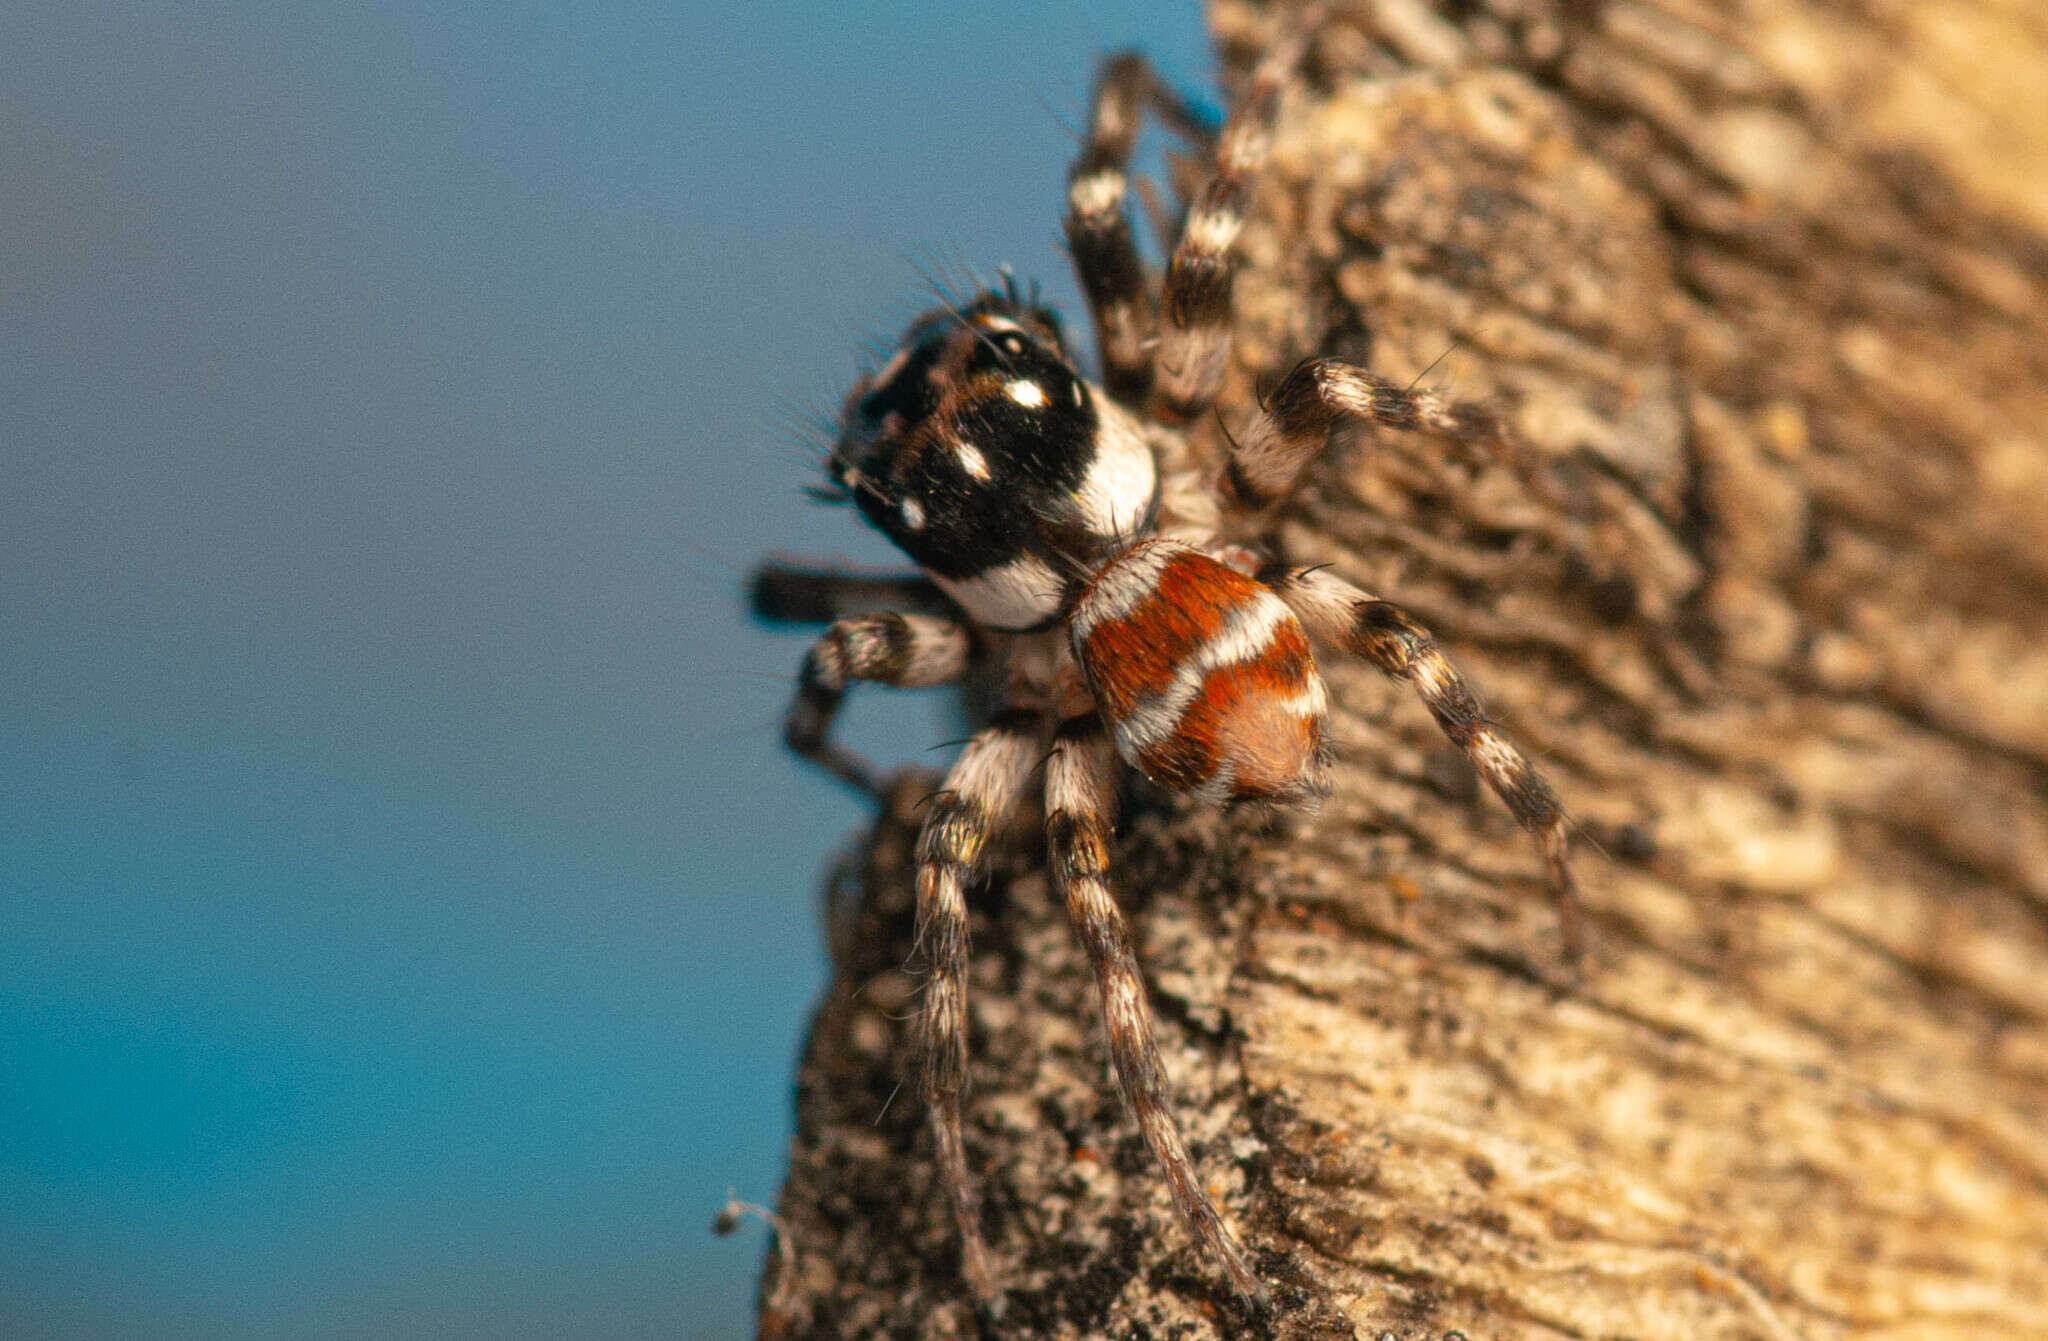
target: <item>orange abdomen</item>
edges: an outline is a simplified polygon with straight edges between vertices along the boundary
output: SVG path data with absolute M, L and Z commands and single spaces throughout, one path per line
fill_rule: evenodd
M 1156 539 L 1133 546 L 1096 573 L 1079 600 L 1069 627 L 1075 651 L 1122 756 L 1152 780 L 1177 791 L 1215 802 L 1258 801 L 1297 805 L 1316 802 L 1328 791 L 1323 736 L 1325 697 L 1305 632 L 1278 596 L 1251 578 L 1194 548 L 1175 541 Z

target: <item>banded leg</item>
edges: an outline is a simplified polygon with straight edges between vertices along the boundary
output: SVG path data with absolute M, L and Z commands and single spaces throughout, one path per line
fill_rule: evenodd
M 1205 1190 L 1170 1109 L 1166 1081 L 1154 1039 L 1145 985 L 1109 882 L 1110 834 L 1115 804 L 1116 755 L 1099 719 L 1093 714 L 1069 719 L 1059 728 L 1047 766 L 1046 799 L 1049 864 L 1096 977 L 1111 1061 L 1125 1104 L 1166 1176 L 1176 1206 L 1197 1241 L 1220 1261 L 1242 1294 L 1263 1306 L 1268 1295 L 1242 1248 Z
M 933 583 L 920 574 L 822 565 L 773 557 L 756 567 L 749 584 L 749 606 L 758 618 L 780 624 L 822 624 L 876 609 L 902 610 L 934 615 L 947 613 L 953 607 Z
M 1102 362 L 1105 387 L 1116 399 L 1135 406 L 1143 401 L 1151 386 L 1153 315 L 1148 280 L 1126 208 L 1127 173 L 1141 127 L 1142 112 L 1149 106 L 1171 130 L 1193 140 L 1206 135 L 1201 119 L 1171 91 L 1139 54 L 1123 53 L 1105 63 L 1094 92 L 1086 141 L 1069 174 L 1066 238 L 1079 282 L 1089 302 Z
M 1041 718 L 1036 712 L 1011 708 L 968 742 L 932 802 L 917 844 L 916 950 L 927 970 L 918 1026 L 921 1073 L 920 1090 L 933 1134 L 938 1167 L 961 1236 L 963 1272 L 976 1298 L 991 1300 L 995 1291 L 979 1226 L 977 1199 L 965 1160 L 961 1102 L 967 1078 L 967 997 L 968 927 L 965 894 L 990 836 L 1009 811 L 1038 758 Z
M 784 724 L 787 747 L 869 795 L 880 797 L 880 781 L 866 761 L 828 739 L 830 729 L 851 680 L 873 681 L 897 687 L 928 687 L 960 680 L 970 664 L 972 645 L 966 628 L 950 618 L 887 612 L 837 620 L 812 646 L 803 665 L 797 693 Z
M 1556 793 L 1527 757 L 1486 718 L 1478 702 L 1430 633 L 1396 607 L 1323 570 L 1274 566 L 1262 571 L 1259 579 L 1275 590 L 1313 635 L 1366 659 L 1391 678 L 1409 683 L 1431 712 L 1442 731 L 1467 754 L 1481 777 L 1536 841 L 1543 858 L 1567 958 L 1575 964 L 1584 954 L 1584 934 L 1569 857 L 1569 823 Z
M 1339 360 L 1324 358 L 1305 361 L 1293 368 L 1267 398 L 1265 410 L 1235 442 L 1228 467 L 1228 482 L 1240 502 L 1255 507 L 1279 500 L 1292 490 L 1304 468 L 1325 446 L 1333 429 L 1342 422 L 1353 421 L 1411 431 L 1429 429 L 1459 441 L 1479 443 L 1503 452 L 1514 445 L 1504 424 L 1486 407 L 1446 399 L 1428 390 L 1413 390 Z
M 1301 59 L 1307 23 L 1294 25 L 1273 44 L 1254 72 L 1249 87 L 1226 123 L 1218 142 L 1214 173 L 1189 210 L 1169 264 L 1164 296 L 1164 320 L 1157 363 L 1159 412 L 1168 419 L 1185 423 L 1210 405 L 1222 386 L 1230 348 L 1230 304 L 1235 265 L 1234 246 L 1243 227 L 1252 192 L 1269 152 L 1281 86 Z

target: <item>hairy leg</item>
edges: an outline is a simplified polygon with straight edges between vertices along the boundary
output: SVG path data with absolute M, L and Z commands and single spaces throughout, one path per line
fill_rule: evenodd
M 1218 140 L 1214 174 L 1190 207 L 1169 264 L 1164 295 L 1164 317 L 1157 361 L 1158 412 L 1172 421 L 1185 422 L 1207 408 L 1221 389 L 1230 349 L 1230 303 L 1236 263 L 1234 249 L 1271 142 L 1280 89 L 1299 62 L 1305 43 L 1306 26 L 1298 23 L 1277 39 L 1252 75 L 1251 84 L 1229 118 Z
M 1076 933 L 1086 951 L 1096 977 L 1112 1064 L 1125 1103 L 1165 1174 L 1175 1202 L 1195 1238 L 1222 1263 L 1239 1291 L 1259 1304 L 1267 1299 L 1266 1289 L 1203 1186 L 1170 1109 L 1166 1081 L 1155 1043 L 1145 985 L 1109 881 L 1109 842 L 1115 802 L 1116 755 L 1097 715 L 1071 718 L 1058 730 L 1047 766 L 1046 805 L 1050 865 Z
M 963 1270 L 973 1294 L 986 1302 L 995 1292 L 979 1224 L 977 1200 L 965 1159 L 961 1104 L 967 1077 L 967 996 L 968 929 L 965 893 L 992 833 L 1012 807 L 1039 756 L 1043 718 L 1036 712 L 1011 708 L 970 740 L 933 799 L 919 838 L 916 876 L 918 953 L 927 971 L 918 1024 L 922 1097 L 934 1137 L 938 1166 L 961 1238 Z
M 1429 632 L 1396 607 L 1323 570 L 1274 565 L 1258 575 L 1291 608 L 1314 636 L 1366 659 L 1390 677 L 1408 683 L 1428 707 L 1443 732 L 1466 753 L 1481 777 L 1535 839 L 1543 857 L 1567 957 L 1576 964 L 1584 952 L 1584 935 L 1569 858 L 1570 826 L 1556 793 L 1525 755 L 1487 719 L 1476 699 Z
M 1154 318 L 1148 279 L 1126 207 L 1128 170 L 1147 108 L 1171 129 L 1190 139 L 1205 138 L 1206 128 L 1139 54 L 1124 53 L 1107 60 L 1098 77 L 1083 145 L 1069 173 L 1066 238 L 1078 279 L 1090 305 L 1102 362 L 1105 388 L 1121 402 L 1141 404 L 1151 387 Z
M 882 787 L 870 765 L 829 738 L 830 729 L 850 682 L 862 679 L 898 687 L 924 687 L 955 682 L 964 675 L 971 661 L 972 641 L 965 627 L 950 618 L 884 612 L 837 620 L 812 646 L 805 659 L 796 696 L 785 719 L 785 739 L 789 748 L 869 795 L 879 796 Z
M 1516 449 L 1501 419 L 1484 406 L 1447 400 L 1431 391 L 1407 388 L 1340 360 L 1322 357 L 1298 364 L 1267 397 L 1264 411 L 1234 440 L 1226 480 L 1238 501 L 1252 508 L 1276 501 L 1291 492 L 1307 464 L 1323 450 L 1334 427 L 1347 421 L 1408 430 L 1431 430 L 1462 442 L 1473 442 L 1521 461 L 1528 455 Z
M 796 559 L 771 558 L 757 566 L 749 582 L 749 605 L 756 617 L 778 624 L 823 624 L 865 612 L 886 609 L 937 615 L 948 613 L 954 608 L 936 586 L 920 574 L 823 565 Z

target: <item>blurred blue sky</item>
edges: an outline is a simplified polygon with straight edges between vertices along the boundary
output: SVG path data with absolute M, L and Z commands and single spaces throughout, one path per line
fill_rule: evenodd
M 791 411 L 836 405 L 868 328 L 892 328 L 917 305 L 916 252 L 1014 265 L 1077 313 L 1056 235 L 1069 133 L 1100 51 L 1141 44 L 1183 85 L 1206 89 L 1211 69 L 1195 8 L 1141 4 L 616 6 L 29 3 L 0 19 L 0 1334 L 45 1337 L 728 1337 L 746 1334 L 762 1236 L 714 1240 L 707 1227 L 727 1188 L 772 1202 L 785 1155 L 794 1051 L 823 970 L 815 906 L 827 855 L 863 818 L 854 800 L 784 756 L 776 726 L 804 642 L 747 621 L 740 586 L 754 556 L 776 548 L 880 562 L 888 550 L 851 515 L 800 498 L 814 465 L 786 427 Z M 932 698 L 886 707 L 878 691 L 855 704 L 852 739 L 885 759 L 915 756 L 946 733 Z

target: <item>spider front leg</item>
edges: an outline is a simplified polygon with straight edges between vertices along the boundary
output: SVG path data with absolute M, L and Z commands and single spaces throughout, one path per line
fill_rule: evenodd
M 1065 234 L 1077 277 L 1091 309 L 1106 389 L 1120 402 L 1141 405 L 1152 384 L 1153 311 L 1148 279 L 1126 208 L 1127 175 L 1147 106 L 1171 128 L 1192 140 L 1206 134 L 1199 117 L 1166 86 L 1142 56 L 1126 52 L 1106 62 L 1098 79 L 1083 147 L 1069 172 Z
M 1366 659 L 1391 678 L 1408 683 L 1428 707 L 1443 732 L 1466 753 L 1481 777 L 1535 839 L 1543 857 L 1567 960 L 1576 965 L 1584 954 L 1584 934 L 1569 857 L 1569 823 L 1556 793 L 1525 755 L 1487 719 L 1476 699 L 1429 632 L 1396 607 L 1323 570 L 1274 565 L 1259 573 L 1260 580 L 1273 589 L 1316 637 Z
M 1047 766 L 1046 801 L 1049 863 L 1076 934 L 1087 953 L 1096 978 L 1111 1061 L 1125 1103 L 1167 1179 L 1174 1202 L 1196 1240 L 1222 1263 L 1238 1290 L 1262 1307 L 1269 1295 L 1202 1183 L 1170 1109 L 1166 1081 L 1154 1039 L 1145 986 L 1122 915 L 1109 884 L 1111 831 L 1117 758 L 1098 716 L 1091 714 L 1069 719 L 1059 728 Z
M 954 608 L 933 583 L 921 574 L 824 565 L 797 559 L 771 558 L 757 566 L 749 583 L 749 605 L 756 616 L 772 623 L 817 625 L 880 608 L 927 614 L 944 614 Z
M 954 620 L 943 617 L 886 612 L 836 620 L 811 648 L 803 665 L 796 696 L 785 720 L 785 740 L 789 748 L 874 798 L 881 796 L 881 781 L 867 762 L 829 739 L 830 729 L 851 680 L 873 681 L 897 687 L 927 687 L 951 683 L 963 677 L 971 662 L 972 642 L 966 627 Z
M 988 1302 L 995 1293 L 979 1223 L 977 1201 L 965 1159 L 961 1101 L 967 1078 L 967 1000 L 968 926 L 965 893 L 992 833 L 1010 810 L 1037 760 L 1043 716 L 1035 711 L 1014 708 L 1001 714 L 969 742 L 933 798 L 919 838 L 916 877 L 916 945 L 927 972 L 919 1017 L 920 1091 L 934 1136 L 937 1162 L 961 1239 L 963 1272 L 975 1297 Z
M 1300 61 L 1306 39 L 1306 26 L 1296 25 L 1278 38 L 1255 70 L 1245 96 L 1231 114 L 1217 142 L 1214 173 L 1190 207 L 1169 264 L 1164 293 L 1164 316 L 1157 363 L 1159 413 L 1171 422 L 1187 422 L 1212 403 L 1222 386 L 1230 349 L 1230 308 L 1236 259 L 1234 253 L 1256 183 L 1270 149 L 1281 87 Z

